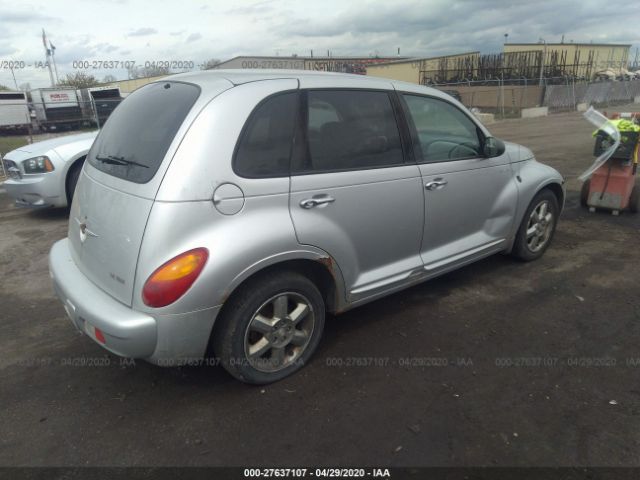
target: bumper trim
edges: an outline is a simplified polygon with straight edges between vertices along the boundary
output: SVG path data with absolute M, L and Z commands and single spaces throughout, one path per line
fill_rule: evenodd
M 66 238 L 53 244 L 49 257 L 49 269 L 55 291 L 62 302 L 69 317 L 78 330 L 87 334 L 103 347 L 118 355 L 133 358 L 147 358 L 155 352 L 157 340 L 157 326 L 154 318 L 146 314 L 133 310 L 117 301 L 93 284 L 77 267 L 71 256 L 68 239 Z M 95 336 L 95 328 L 100 329 L 105 338 L 105 343 L 98 342 Z

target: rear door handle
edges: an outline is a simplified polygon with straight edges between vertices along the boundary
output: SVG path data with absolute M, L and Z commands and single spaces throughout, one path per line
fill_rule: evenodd
M 425 184 L 425 188 L 428 190 L 432 191 L 433 190 L 440 189 L 447 185 L 447 181 L 443 179 L 436 179 L 432 181 Z
M 300 202 L 300 206 L 304 209 L 309 209 L 321 206 L 324 206 L 334 202 L 336 200 L 332 197 L 328 196 L 320 196 L 316 197 L 313 197 L 309 199 L 305 199 Z

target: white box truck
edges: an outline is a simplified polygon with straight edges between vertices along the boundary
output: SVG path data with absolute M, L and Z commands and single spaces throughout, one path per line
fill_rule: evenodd
M 8 91 L 2 91 L 0 94 L 0 130 L 6 132 L 27 133 L 31 123 L 31 119 L 26 95 L 24 92 Z
M 74 88 L 67 88 L 55 87 L 36 89 L 31 91 L 32 102 L 36 113 L 36 118 L 41 129 L 44 130 L 54 130 L 78 128 L 83 124 L 83 116 L 77 92 Z

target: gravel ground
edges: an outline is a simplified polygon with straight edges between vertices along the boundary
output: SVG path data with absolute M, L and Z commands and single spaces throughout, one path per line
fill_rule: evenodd
M 28 211 L 14 208 L 5 194 L 0 192 L 0 465 L 65 466 L 235 465 L 548 466 L 640 466 L 640 388 L 637 383 L 640 363 L 640 252 L 638 248 L 640 215 L 590 214 L 579 206 L 577 175 L 592 162 L 592 127 L 575 112 L 537 119 L 503 121 L 490 127 L 496 136 L 529 146 L 540 160 L 557 168 L 568 179 L 568 197 L 553 245 L 539 262 L 522 264 L 500 255 L 328 320 L 326 334 L 312 362 L 297 375 L 268 387 L 240 385 L 218 367 L 159 368 L 142 362 L 123 362 L 75 332 L 51 290 L 47 269 L 47 254 L 53 242 L 67 234 L 67 210 Z M 103 366 L 81 366 L 89 359 Z

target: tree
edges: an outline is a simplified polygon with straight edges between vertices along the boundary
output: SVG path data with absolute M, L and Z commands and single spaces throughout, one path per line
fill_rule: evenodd
M 215 68 L 215 67 L 221 63 L 220 59 L 215 58 L 213 58 L 208 60 L 202 65 L 201 66 L 201 70 L 207 70 Z
M 150 66 L 146 66 L 144 67 L 133 67 L 128 69 L 128 78 L 131 79 L 151 77 L 168 75 L 172 73 L 169 67 Z
M 10 88 L 4 85 L 0 84 L 0 91 L 6 91 L 11 90 Z
M 116 77 L 114 75 L 108 74 L 103 79 L 103 83 L 112 83 L 117 81 Z
M 57 86 L 64 86 L 73 87 L 77 89 L 87 88 L 97 86 L 99 83 L 97 79 L 92 75 L 87 74 L 83 72 L 77 72 L 72 74 L 67 74 L 66 78 L 59 82 Z

